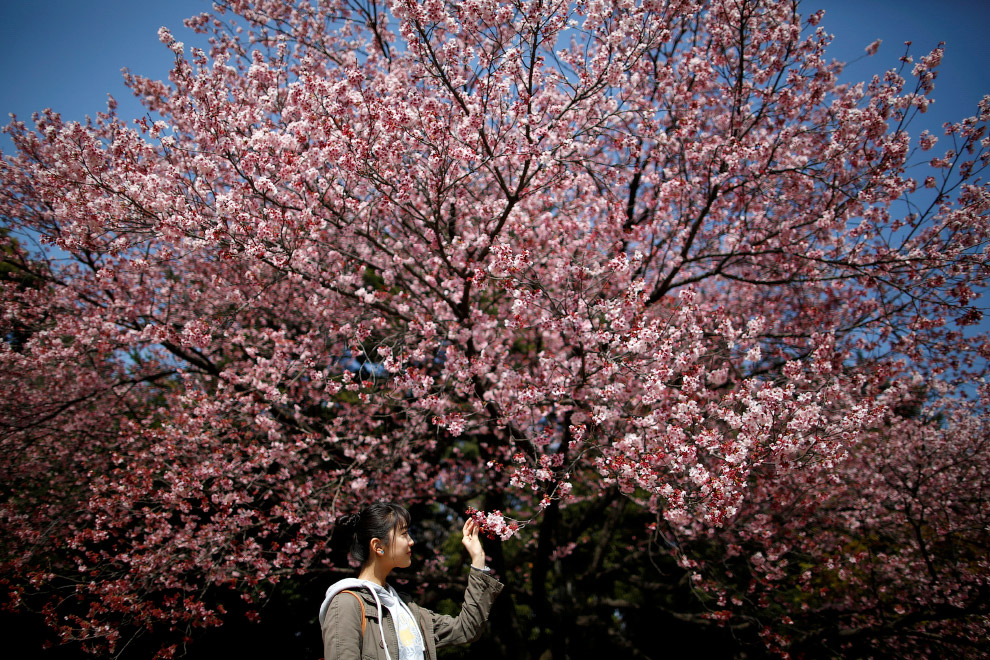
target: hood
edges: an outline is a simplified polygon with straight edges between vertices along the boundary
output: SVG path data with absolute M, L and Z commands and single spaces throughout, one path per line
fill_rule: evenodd
M 322 626 L 329 605 L 332 598 L 342 591 L 349 590 L 365 589 L 370 591 L 374 597 L 376 585 L 368 581 L 355 578 L 346 578 L 336 582 L 330 586 L 326 592 L 325 598 L 320 607 L 319 618 L 319 623 Z M 376 602 L 379 600 L 375 598 Z

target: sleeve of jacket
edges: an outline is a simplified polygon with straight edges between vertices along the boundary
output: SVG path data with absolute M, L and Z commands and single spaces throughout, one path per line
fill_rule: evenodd
M 324 619 L 321 624 L 325 660 L 360 660 L 362 641 L 360 605 L 354 597 L 348 594 L 338 594 L 330 602 Z
M 455 617 L 431 612 L 433 620 L 433 630 L 435 642 L 437 647 L 469 643 L 477 640 L 484 632 L 490 610 L 495 599 L 504 586 L 499 581 L 484 572 L 471 569 L 460 614 Z

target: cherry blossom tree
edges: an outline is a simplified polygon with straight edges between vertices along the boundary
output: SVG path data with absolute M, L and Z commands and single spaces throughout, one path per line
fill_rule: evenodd
M 601 641 L 562 634 L 578 617 L 610 645 L 635 643 L 661 615 L 782 655 L 977 655 L 988 637 L 988 337 L 962 332 L 982 319 L 976 294 L 987 285 L 990 98 L 941 135 L 910 135 L 909 124 L 931 104 L 942 46 L 859 85 L 840 84 L 819 12 L 780 0 L 616 2 L 223 1 L 186 24 L 209 38 L 210 50 L 188 49 L 164 28 L 158 36 L 176 57 L 168 82 L 126 76 L 149 115 L 129 122 L 109 109 L 82 126 L 49 111 L 6 127 L 17 149 L 2 159 L 4 238 L 0 521 L 8 607 L 41 610 L 60 640 L 118 656 L 151 646 L 163 657 L 180 655 L 198 631 L 237 617 L 253 618 L 274 588 L 301 575 L 345 571 L 323 552 L 336 515 L 382 497 L 419 507 L 429 539 L 458 515 L 476 515 L 497 542 L 488 546 L 520 609 L 496 611 L 496 640 L 506 649 L 563 657 Z M 432 543 L 414 587 L 450 580 L 442 545 Z

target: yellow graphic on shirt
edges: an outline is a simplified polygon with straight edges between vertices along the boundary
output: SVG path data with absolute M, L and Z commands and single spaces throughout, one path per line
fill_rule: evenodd
M 399 660 L 424 660 L 424 648 L 422 638 L 415 621 L 408 611 L 403 608 L 398 610 L 396 619 L 397 635 L 399 650 Z

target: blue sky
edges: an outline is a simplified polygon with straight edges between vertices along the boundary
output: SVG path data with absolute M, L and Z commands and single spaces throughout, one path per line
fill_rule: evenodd
M 134 117 L 144 112 L 123 85 L 119 69 L 126 66 L 133 72 L 156 78 L 166 78 L 173 56 L 157 39 L 157 29 L 164 24 L 178 39 L 190 43 L 194 39 L 182 25 L 182 20 L 211 6 L 205 0 L 73 0 L 0 0 L 0 116 L 4 125 L 9 112 L 27 121 L 33 112 L 50 106 L 66 118 L 80 120 L 105 109 L 107 92 L 119 100 L 121 117 Z M 972 114 L 980 97 L 990 91 L 990 39 L 986 39 L 990 22 L 990 3 L 986 0 L 806 0 L 801 7 L 805 14 L 820 6 L 827 11 L 824 26 L 836 36 L 831 55 L 846 62 L 861 56 L 866 45 L 878 37 L 884 41 L 878 54 L 849 66 L 848 79 L 862 79 L 897 64 L 905 40 L 914 41 L 913 52 L 919 56 L 943 40 L 948 47 L 936 84 L 936 102 L 925 121 L 934 133 L 943 122 Z M 9 151 L 9 140 L 0 137 L 0 150 Z

